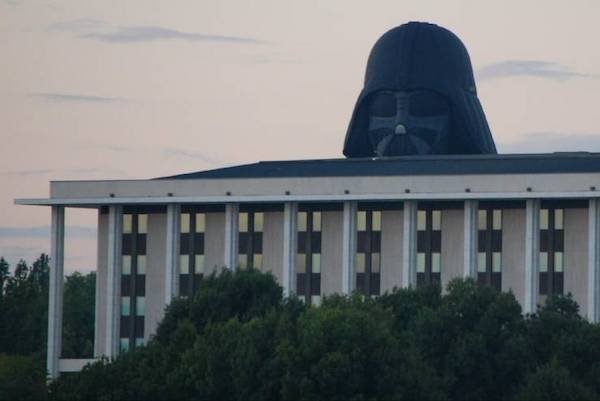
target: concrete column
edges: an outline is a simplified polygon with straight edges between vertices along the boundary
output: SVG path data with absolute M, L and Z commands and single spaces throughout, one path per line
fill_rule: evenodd
M 526 226 L 525 249 L 525 278 L 524 276 L 525 289 L 523 311 L 525 313 L 535 313 L 537 308 L 538 292 L 539 255 L 540 237 L 540 224 L 539 220 L 540 210 L 540 200 L 536 199 L 530 199 L 526 201 Z
M 239 204 L 233 203 L 227 203 L 225 210 L 225 219 L 224 242 L 224 262 L 227 269 L 234 270 L 237 268 L 238 260 L 237 261 L 238 251 L 238 224 Z
M 178 296 L 178 291 L 179 287 L 178 282 L 179 261 L 180 217 L 180 205 L 176 204 L 168 204 L 167 209 L 166 248 L 165 273 L 165 304 L 169 304 L 174 297 Z
M 49 265 L 49 298 L 48 321 L 47 362 L 47 369 L 50 379 L 56 379 L 59 375 L 59 360 L 61 355 L 62 335 L 63 295 L 64 246 L 64 206 L 52 206 L 51 219 L 51 245 Z
M 588 287 L 587 316 L 589 321 L 595 323 L 600 322 L 600 199 L 589 199 L 588 226 Z
M 283 232 L 283 262 L 282 285 L 285 298 L 295 292 L 296 275 L 295 272 L 295 264 L 297 233 L 297 217 L 298 205 L 294 202 L 285 202 L 284 207 Z
M 417 281 L 416 265 L 417 243 L 417 217 L 418 205 L 417 201 L 405 201 L 403 208 L 403 236 L 402 271 L 402 282 L 401 284 L 403 288 L 416 287 Z
M 356 245 L 356 231 L 357 209 L 357 202 L 353 201 L 344 202 L 343 216 L 342 255 L 342 294 L 350 294 L 356 287 L 355 263 Z
M 108 228 L 107 282 L 106 307 L 106 315 L 105 356 L 112 358 L 116 357 L 119 351 L 119 332 L 120 310 L 120 286 L 121 264 L 122 224 L 123 211 L 121 205 L 113 205 L 109 207 Z
M 465 200 L 464 205 L 464 254 L 463 258 L 464 262 L 464 269 L 463 276 L 466 278 L 476 278 L 477 266 L 478 234 L 478 200 Z

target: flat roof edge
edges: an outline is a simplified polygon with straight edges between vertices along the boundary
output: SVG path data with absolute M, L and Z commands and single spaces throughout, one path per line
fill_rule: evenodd
M 183 204 L 198 203 L 250 203 L 273 202 L 305 202 L 323 201 L 327 202 L 358 201 L 393 201 L 416 200 L 450 200 L 529 199 L 571 199 L 576 198 L 583 199 L 600 198 L 600 193 L 589 191 L 559 192 L 527 192 L 469 192 L 435 193 L 416 192 L 406 193 L 390 193 L 311 195 L 254 195 L 232 196 L 200 196 L 170 197 L 114 197 L 92 198 L 33 198 L 15 199 L 14 203 L 18 205 L 35 206 L 92 206 L 138 204 L 166 204 L 179 203 Z

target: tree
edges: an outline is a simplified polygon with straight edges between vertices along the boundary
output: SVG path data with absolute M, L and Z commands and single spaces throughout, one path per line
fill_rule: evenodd
M 13 356 L 0 353 L 0 400 L 39 400 L 46 399 L 45 370 L 34 358 L 16 355 Z
M 95 314 L 95 284 L 96 276 L 94 271 L 83 276 L 79 271 L 67 276 L 64 288 L 63 313 L 63 344 L 62 355 L 66 358 L 74 358 L 93 357 Z

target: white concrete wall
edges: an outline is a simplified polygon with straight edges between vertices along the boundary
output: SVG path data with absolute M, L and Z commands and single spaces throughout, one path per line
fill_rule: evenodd
M 451 210 L 442 210 L 441 223 L 441 282 L 443 290 L 445 291 L 450 279 L 463 277 L 464 267 L 464 209 Z
M 283 212 L 265 212 L 264 215 L 263 240 L 263 264 L 262 271 L 266 272 L 269 271 L 274 275 L 280 285 L 283 285 Z
M 390 291 L 395 287 L 401 288 L 402 271 L 403 235 L 403 211 L 389 210 L 391 211 L 382 211 L 381 234 L 381 287 L 380 289 L 382 294 L 386 291 Z
M 146 239 L 147 260 L 146 273 L 145 312 L 144 337 L 146 341 L 155 333 L 157 325 L 162 319 L 164 315 L 165 301 L 165 288 L 166 244 L 166 213 L 160 214 L 148 214 L 148 231 Z
M 205 269 L 207 275 L 214 271 L 218 271 L 225 266 L 224 256 L 225 214 L 221 212 L 222 213 L 206 213 L 205 242 Z
M 512 291 L 519 302 L 523 305 L 525 286 L 524 287 L 525 273 L 524 269 L 525 261 L 525 208 L 521 209 L 503 209 L 502 234 L 502 291 Z
M 587 286 L 588 282 L 587 269 L 588 247 L 588 209 L 565 209 L 564 214 L 564 294 L 571 292 L 575 301 L 580 305 L 580 315 L 586 315 L 587 311 Z
M 336 293 L 342 293 L 342 242 L 343 220 L 343 211 L 327 211 L 322 213 L 322 239 L 321 270 L 321 291 L 322 295 L 330 295 Z

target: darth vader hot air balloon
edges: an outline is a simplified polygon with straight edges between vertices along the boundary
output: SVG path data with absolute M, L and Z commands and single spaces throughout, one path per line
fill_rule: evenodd
M 444 28 L 428 23 L 412 22 L 392 29 L 383 35 L 375 44 L 368 59 L 364 87 L 357 101 L 346 136 L 343 153 L 347 157 L 377 157 L 411 155 L 467 154 L 496 154 L 496 148 L 480 103 L 477 97 L 471 62 L 466 48 L 456 35 Z

